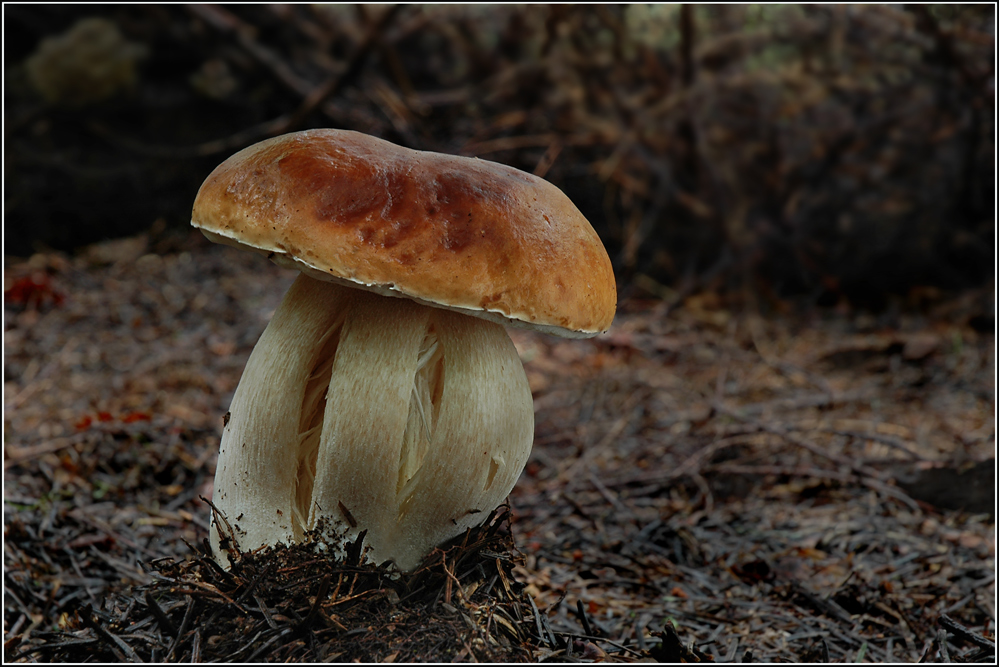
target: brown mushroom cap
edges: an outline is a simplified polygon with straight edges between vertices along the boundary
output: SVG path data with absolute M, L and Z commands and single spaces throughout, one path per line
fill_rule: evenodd
M 501 164 L 473 158 L 411 150 L 355 131 L 320 129 L 288 134 L 264 141 L 240 151 L 216 168 L 199 189 L 191 221 L 212 240 L 264 252 L 280 264 L 292 266 L 311 276 L 458 311 L 506 324 L 569 337 L 588 337 L 609 329 L 616 308 L 616 287 L 610 260 L 597 234 L 571 201 L 556 187 L 535 176 Z

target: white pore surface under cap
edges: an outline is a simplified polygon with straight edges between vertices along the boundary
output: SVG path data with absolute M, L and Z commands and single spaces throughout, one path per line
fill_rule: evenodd
M 521 361 L 503 326 L 482 319 L 301 276 L 290 289 L 254 349 L 236 391 L 221 442 L 213 502 L 228 525 L 240 551 L 304 540 L 307 531 L 319 530 L 339 550 L 363 530 L 372 562 L 391 560 L 402 570 L 413 570 L 434 547 L 484 520 L 508 496 L 525 464 L 533 441 L 533 402 Z M 227 567 L 221 546 L 222 535 L 217 519 L 212 522 L 211 541 L 217 557 Z

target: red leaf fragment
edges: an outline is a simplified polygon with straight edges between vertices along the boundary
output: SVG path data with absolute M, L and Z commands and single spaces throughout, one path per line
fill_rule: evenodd
M 18 279 L 11 287 L 4 292 L 5 302 L 24 307 L 32 307 L 39 309 L 44 305 L 60 306 L 64 300 L 63 295 L 52 289 L 49 277 L 43 273 L 36 273 L 30 276 Z

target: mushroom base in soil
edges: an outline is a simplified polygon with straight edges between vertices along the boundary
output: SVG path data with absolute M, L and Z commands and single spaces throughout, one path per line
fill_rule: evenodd
M 363 530 L 368 559 L 376 563 L 391 561 L 403 571 L 412 570 L 438 545 L 483 521 L 509 494 L 526 463 L 533 442 L 533 400 L 518 353 L 502 325 L 487 320 L 302 275 L 296 279 L 253 350 L 236 391 L 223 432 L 212 501 L 230 527 L 239 551 L 302 541 L 319 526 L 325 532 L 319 541 L 340 550 Z M 225 559 L 219 520 L 213 519 L 210 539 L 216 558 Z

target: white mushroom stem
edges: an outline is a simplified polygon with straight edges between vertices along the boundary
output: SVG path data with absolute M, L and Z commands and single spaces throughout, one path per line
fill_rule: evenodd
M 300 276 L 290 289 L 254 349 L 235 393 L 220 447 L 213 502 L 230 526 L 240 551 L 304 540 L 307 531 L 319 530 L 342 553 L 343 545 L 364 530 L 369 559 L 378 563 L 391 559 L 402 570 L 413 570 L 434 547 L 479 523 L 508 496 L 525 464 L 533 441 L 533 400 L 519 356 L 502 326 L 482 319 Z M 216 520 L 212 521 L 211 540 L 217 558 L 228 567 L 221 542 L 227 531 L 220 531 Z

